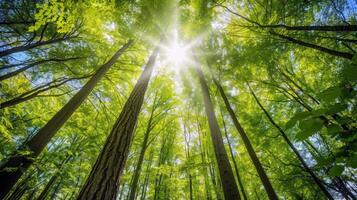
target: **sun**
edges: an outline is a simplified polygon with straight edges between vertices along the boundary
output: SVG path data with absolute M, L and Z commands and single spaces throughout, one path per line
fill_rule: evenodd
M 185 45 L 183 42 L 179 41 L 178 34 L 176 30 L 175 30 L 171 39 L 166 43 L 168 44 L 163 45 L 163 52 L 162 52 L 166 63 L 176 68 L 182 67 L 182 66 L 189 58 L 189 51 L 191 50 L 189 45 Z
M 184 45 L 180 44 L 176 41 L 174 41 L 167 49 L 165 53 L 168 60 L 169 61 L 176 65 L 177 65 L 183 62 L 187 57 L 187 52 L 185 52 L 189 49 L 186 49 Z

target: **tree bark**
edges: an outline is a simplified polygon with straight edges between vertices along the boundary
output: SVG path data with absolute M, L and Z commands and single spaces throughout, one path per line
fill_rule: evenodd
M 301 163 L 307 173 L 310 174 L 311 177 L 325 195 L 328 199 L 333 200 L 333 198 L 325 186 L 325 183 L 317 177 L 317 175 L 312 171 L 298 151 L 289 139 L 287 135 L 282 129 L 273 119 L 267 111 L 263 106 L 248 83 L 247 82 L 250 91 L 252 95 L 261 109 L 264 113 L 273 126 L 278 129 L 278 130 L 285 141 L 293 151 Z
M 93 89 L 98 82 L 105 74 L 116 61 L 123 52 L 131 45 L 132 41 L 129 41 L 116 52 L 110 60 L 100 67 L 97 71 L 92 77 L 70 101 L 59 111 L 55 114 L 39 132 L 26 142 L 23 146 L 24 149 L 27 149 L 31 152 L 30 155 L 12 154 L 0 167 L 0 199 L 4 197 L 11 189 L 13 185 L 17 182 L 23 173 L 34 161 L 33 159 L 37 157 L 47 145 L 51 139 L 55 134 L 61 127 L 70 117 L 86 98 Z M 16 170 L 9 171 L 5 169 L 14 168 Z
M 248 153 L 256 169 L 261 180 L 270 200 L 277 200 L 278 198 L 276 193 L 271 184 L 269 179 L 256 154 L 252 145 L 251 144 L 249 139 L 246 133 L 243 128 L 240 124 L 226 96 L 222 87 L 219 83 L 215 78 L 213 78 L 216 85 L 227 109 L 235 126 L 241 137 L 244 143 Z
M 151 55 L 145 68 L 138 80 L 134 88 L 125 104 L 121 113 L 114 125 L 110 134 L 106 141 L 104 146 L 99 155 L 97 160 L 92 169 L 77 199 L 80 200 L 95 200 L 106 199 L 108 200 L 117 198 L 118 187 L 120 184 L 120 178 L 125 165 L 134 130 L 143 101 L 147 86 L 151 76 L 157 55 L 159 50 L 159 46 L 157 46 Z
M 221 110 L 222 121 L 224 129 L 224 134 L 228 144 L 229 149 L 233 164 L 235 171 L 239 186 L 241 192 L 244 200 L 247 200 L 247 198 L 243 183 L 242 182 L 239 172 L 237 164 L 233 151 L 233 149 L 230 142 L 228 135 L 224 118 L 222 111 Z
M 148 142 L 151 130 L 152 130 L 152 122 L 154 115 L 154 114 L 156 107 L 156 99 L 157 97 L 155 93 L 155 96 L 150 116 L 146 129 L 144 136 L 144 139 L 141 146 L 142 147 L 140 153 L 137 165 L 136 166 L 133 177 L 133 182 L 132 180 L 129 198 L 129 200 L 134 200 L 136 196 L 136 192 L 140 176 L 141 172 L 142 165 L 144 160 L 145 153 L 147 149 L 148 145 Z
M 198 75 L 204 102 L 206 115 L 207 115 L 213 145 L 215 154 L 217 160 L 219 171 L 225 199 L 234 200 L 241 200 L 240 195 L 238 189 L 232 170 L 226 150 L 224 145 L 223 140 L 214 110 L 214 108 L 210 96 L 208 86 L 205 79 L 203 72 L 199 65 L 195 67 L 197 75 Z
M 331 55 L 343 58 L 349 59 L 351 60 L 353 56 L 353 54 L 345 52 L 342 52 L 334 50 L 324 47 L 314 44 L 309 43 L 284 35 L 277 33 L 273 31 L 270 31 L 271 34 L 279 37 L 280 38 L 302 46 L 314 49 Z

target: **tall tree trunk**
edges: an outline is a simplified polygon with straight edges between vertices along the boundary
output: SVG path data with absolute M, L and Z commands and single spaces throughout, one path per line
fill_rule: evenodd
M 275 191 L 272 186 L 269 179 L 256 154 L 252 145 L 251 144 L 249 139 L 246 133 L 243 128 L 240 124 L 226 96 L 222 87 L 219 83 L 215 78 L 213 78 L 216 85 L 227 109 L 235 126 L 241 137 L 244 143 L 248 153 L 256 169 L 265 189 L 268 195 L 270 200 L 277 200 L 278 198 Z
M 328 199 L 333 200 L 333 198 L 325 186 L 325 183 L 317 177 L 317 175 L 312 171 L 298 151 L 289 139 L 287 135 L 282 129 L 273 119 L 267 111 L 263 106 L 248 83 L 247 82 L 250 91 L 252 95 L 261 109 L 274 127 L 277 128 L 281 135 L 285 141 L 293 151 L 301 163 L 307 173 L 309 173 L 311 177 L 325 195 Z
M 225 122 L 224 117 L 222 111 L 221 112 L 222 120 L 223 124 L 225 137 L 227 141 L 229 149 L 233 164 L 235 171 L 239 186 L 241 192 L 244 200 L 247 200 L 247 198 L 245 190 L 240 176 L 236 160 L 234 155 L 232 146 L 229 139 Z
M 134 130 L 141 107 L 143 103 L 144 96 L 148 85 L 159 50 L 159 46 L 157 46 L 151 55 L 145 68 L 138 80 L 134 88 L 124 106 L 123 109 L 114 125 L 112 130 L 104 145 L 92 170 L 77 199 L 80 200 L 105 199 L 115 199 L 118 191 L 118 187 L 120 184 L 120 178 L 125 165 Z
M 46 185 L 44 189 L 42 190 L 40 194 L 37 198 L 37 200 L 45 200 L 45 199 L 47 195 L 50 191 L 50 190 L 54 184 L 57 179 L 59 174 L 58 173 L 58 172 L 54 174 Z
M 57 169 L 57 172 L 52 176 L 47 184 L 38 197 L 37 200 L 45 200 L 46 198 L 46 197 L 50 191 L 50 190 L 56 181 L 60 174 L 62 170 L 62 169 L 65 165 L 67 163 L 73 158 L 73 155 L 71 154 L 67 154 L 66 158 L 63 160 Z M 75 144 L 76 140 L 76 138 L 74 141 Z
M 207 84 L 202 70 L 198 64 L 195 68 L 197 74 L 199 78 L 205 107 L 205 111 L 207 116 L 211 135 L 211 139 L 213 144 L 215 154 L 218 165 L 221 181 L 225 198 L 226 199 L 236 199 L 240 200 L 240 195 L 238 189 L 232 170 L 226 150 L 224 145 L 223 140 L 214 110 L 214 109 L 209 93 L 209 89 Z
M 345 52 L 342 52 L 331 49 L 314 44 L 309 43 L 284 35 L 277 33 L 273 31 L 270 31 L 271 34 L 279 37 L 280 38 L 302 46 L 314 49 L 331 55 L 339 57 L 348 59 L 352 59 L 353 55 L 353 54 Z
M 141 146 L 142 147 L 140 153 L 139 157 L 138 162 L 136 165 L 136 167 L 134 173 L 130 191 L 129 200 L 134 200 L 136 195 L 137 188 L 140 176 L 142 166 L 144 159 L 145 153 L 147 149 L 148 146 L 148 142 L 151 130 L 152 130 L 152 121 L 154 116 L 156 105 L 157 96 L 155 93 L 155 99 L 154 97 L 152 109 L 151 111 L 149 120 L 147 124 L 146 130 L 144 134 L 144 139 Z
M 13 185 L 17 182 L 25 170 L 32 164 L 34 159 L 39 155 L 46 146 L 51 139 L 55 134 L 87 97 L 94 87 L 116 61 L 123 52 L 131 45 L 132 41 L 129 41 L 116 52 L 110 60 L 100 67 L 97 71 L 92 77 L 70 101 L 48 121 L 46 125 L 35 135 L 24 144 L 22 148 L 28 149 L 32 153 L 29 155 L 13 154 L 8 158 L 4 164 L 0 166 L 0 199 L 4 197 L 11 189 Z M 5 170 L 10 168 L 15 169 L 11 171 Z

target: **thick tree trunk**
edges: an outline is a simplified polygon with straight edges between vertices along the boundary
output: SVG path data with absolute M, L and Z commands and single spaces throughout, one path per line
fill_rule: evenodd
M 348 59 L 352 59 L 353 55 L 353 54 L 345 52 L 342 52 L 334 50 L 324 47 L 314 44 L 309 43 L 284 35 L 277 33 L 273 31 L 270 31 L 271 34 L 279 37 L 280 38 L 302 46 L 314 49 L 331 55 L 339 57 Z
M 293 151 L 301 163 L 305 170 L 311 177 L 325 195 L 328 199 L 333 200 L 333 198 L 325 186 L 325 183 L 317 177 L 317 175 L 312 171 L 298 151 L 289 139 L 287 135 L 278 124 L 276 124 L 272 117 L 270 115 L 260 102 L 259 100 L 252 89 L 251 88 L 249 84 L 248 85 L 249 89 L 252 95 L 256 101 L 259 106 L 262 110 L 273 126 L 278 129 L 278 130 L 285 141 Z
M 229 160 L 223 141 L 223 140 L 214 110 L 214 108 L 209 94 L 209 90 L 202 70 L 198 65 L 195 69 L 198 76 L 201 87 L 205 108 L 206 113 L 208 120 L 211 136 L 215 154 L 217 160 L 219 171 L 225 199 L 234 200 L 241 200 L 240 195 L 238 189 Z
M 104 145 L 92 170 L 77 199 L 80 200 L 98 200 L 102 199 L 113 200 L 117 197 L 118 187 L 120 184 L 120 178 L 125 165 L 134 130 L 143 101 L 147 86 L 151 76 L 157 55 L 160 47 L 156 47 L 149 59 L 145 68 L 138 80 L 126 103 L 125 104 L 121 113 L 114 125 L 112 130 Z
M 242 182 L 239 172 L 236 160 L 234 155 L 232 146 L 229 139 L 225 122 L 224 117 L 222 112 L 221 110 L 222 119 L 224 130 L 225 137 L 227 141 L 230 153 L 235 171 L 239 186 L 241 192 L 244 200 L 247 200 L 247 198 L 243 183 Z
M 31 63 L 14 71 L 8 73 L 4 75 L 0 76 L 0 81 L 2 81 L 17 75 L 18 74 L 31 68 L 37 65 L 43 64 L 49 62 L 62 62 L 72 60 L 78 59 L 80 58 L 75 58 L 59 59 L 55 58 L 53 59 L 43 60 Z M 2 69 L 1 67 L 0 71 Z
M 270 200 L 277 200 L 278 198 L 275 191 L 272 186 L 269 179 L 256 154 L 252 145 L 251 144 L 249 139 L 246 133 L 243 128 L 240 124 L 226 96 L 222 87 L 216 79 L 214 77 L 214 81 L 219 91 L 221 96 L 234 124 L 242 139 L 244 143 L 248 153 L 256 169 L 261 180 Z
M 100 67 L 97 71 L 92 77 L 72 99 L 59 111 L 55 115 L 52 119 L 48 121 L 46 125 L 35 135 L 24 144 L 23 148 L 30 150 L 32 152 L 29 156 L 18 154 L 14 154 L 8 158 L 4 164 L 0 166 L 0 199 L 4 197 L 11 189 L 13 185 L 17 182 L 23 173 L 33 162 L 33 158 L 36 158 L 42 151 L 46 146 L 51 139 L 55 134 L 87 97 L 97 83 L 105 74 L 116 61 L 123 52 L 131 45 L 132 41 L 128 41 L 122 48 L 118 50 L 110 60 Z M 15 169 L 11 171 L 5 170 L 10 168 Z

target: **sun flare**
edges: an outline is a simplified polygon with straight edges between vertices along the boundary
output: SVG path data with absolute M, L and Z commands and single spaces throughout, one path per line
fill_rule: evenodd
M 166 56 L 168 60 L 169 61 L 176 65 L 184 61 L 187 57 L 187 52 L 186 54 L 187 49 L 182 45 L 180 44 L 176 41 L 174 41 L 172 45 L 167 48 L 166 52 Z

